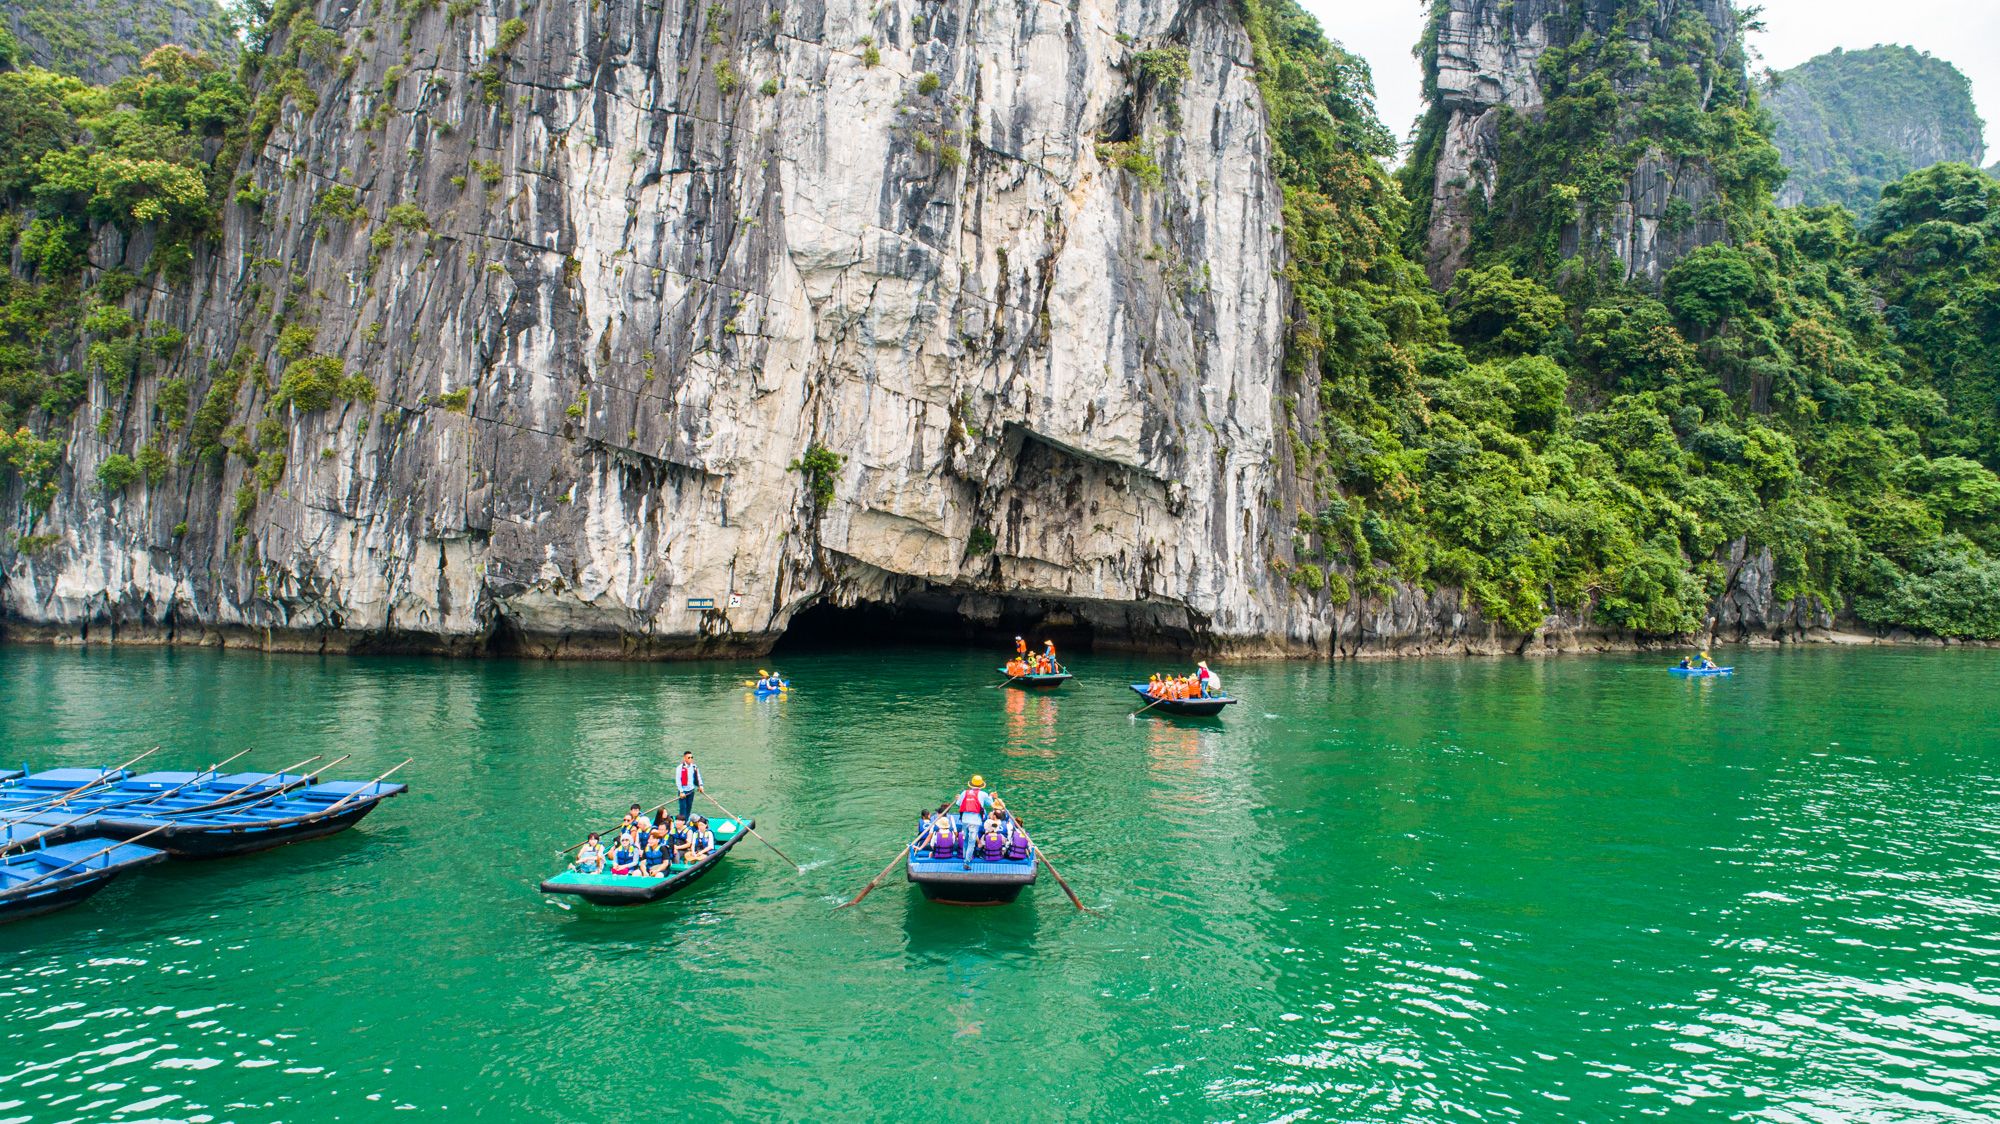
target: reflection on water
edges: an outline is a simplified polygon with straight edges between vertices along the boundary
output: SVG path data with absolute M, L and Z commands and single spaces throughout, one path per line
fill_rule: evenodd
M 1785 1120 L 1986 1121 L 2000 1111 L 2000 750 L 1990 705 L 2000 652 L 1817 650 L 1737 653 L 1735 678 L 1678 681 L 1650 658 L 1228 667 L 1242 704 L 1219 722 L 1134 717 L 1134 662 L 1076 657 L 1077 680 L 1052 693 L 990 688 L 992 659 L 937 650 L 800 657 L 792 697 L 758 700 L 740 687 L 754 668 L 308 659 L 202 652 L 88 652 L 0 648 L 0 756 L 44 765 L 112 762 L 159 743 L 158 767 L 190 768 L 252 744 L 272 766 L 315 752 L 355 754 L 340 771 L 367 777 L 414 753 L 410 792 L 346 835 L 250 858 L 142 871 L 77 909 L 0 928 L 0 1121 L 333 1120 L 406 1108 L 419 1117 L 606 1120 L 654 1102 L 670 1069 L 674 1104 L 758 1107 L 742 1114 L 940 1116 L 961 1111 L 967 1081 L 996 1117 L 1608 1120 L 1647 1114 Z M 801 874 L 748 839 L 711 875 L 668 903 L 636 909 L 558 908 L 533 890 L 565 846 L 633 800 L 664 801 L 681 749 L 694 748 L 716 793 L 808 868 Z M 928 903 L 895 872 L 862 906 L 835 911 L 902 846 L 918 808 L 937 806 L 977 771 L 1015 808 L 1097 914 L 1079 914 L 1047 876 L 1014 906 L 975 910 Z M 682 1066 L 634 1026 L 687 1027 L 701 1048 Z

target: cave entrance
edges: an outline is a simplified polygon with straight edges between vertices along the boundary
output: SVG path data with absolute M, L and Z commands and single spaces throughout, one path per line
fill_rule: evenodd
M 774 655 L 874 647 L 896 647 L 920 644 L 1011 651 L 1013 637 L 1021 635 L 1037 646 L 1042 639 L 1054 640 L 1060 652 L 1087 652 L 1093 649 L 1094 632 L 1090 623 L 1058 603 L 1002 598 L 997 616 L 991 614 L 992 599 L 983 597 L 978 620 L 962 611 L 963 597 L 949 592 L 921 591 L 901 596 L 895 603 L 864 601 L 848 607 L 819 602 L 797 612 L 774 648 Z

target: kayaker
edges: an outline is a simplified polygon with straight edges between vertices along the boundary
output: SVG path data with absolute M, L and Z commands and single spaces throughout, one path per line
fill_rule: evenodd
M 599 832 L 593 832 L 589 834 L 586 842 L 579 851 L 576 861 L 572 863 L 570 869 L 579 873 L 590 874 L 597 874 L 603 871 L 606 856 Z
M 962 791 L 955 802 L 958 814 L 958 819 L 968 846 L 978 838 L 987 812 L 992 804 L 992 795 L 986 791 L 983 776 L 975 774 L 970 778 L 969 787 Z
M 1694 669 L 1693 657 L 1684 655 L 1677 667 L 1681 669 Z
M 1700 656 L 1701 662 L 1701 668 L 1705 670 L 1714 669 L 1718 666 L 1712 659 L 1707 651 L 1703 651 Z
M 678 797 L 677 820 L 685 821 L 691 816 L 695 794 L 699 792 L 705 793 L 702 776 L 691 751 L 685 751 L 676 772 L 676 782 Z

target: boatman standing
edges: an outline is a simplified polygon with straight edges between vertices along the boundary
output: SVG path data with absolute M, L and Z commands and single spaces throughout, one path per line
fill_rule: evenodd
M 685 751 L 677 770 L 678 818 L 685 821 L 690 817 L 696 792 L 705 792 L 702 775 L 694 761 L 692 751 Z
M 977 839 L 981 832 L 986 815 L 992 806 L 992 795 L 986 791 L 983 776 L 974 774 L 970 779 L 969 787 L 960 793 L 956 802 L 959 820 L 968 838 Z
M 1211 671 L 1205 661 L 1199 661 L 1196 677 L 1198 684 L 1205 695 L 1216 697 L 1222 696 L 1219 677 Z

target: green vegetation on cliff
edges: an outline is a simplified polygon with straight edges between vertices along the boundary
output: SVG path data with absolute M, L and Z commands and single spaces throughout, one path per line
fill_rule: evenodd
M 1957 635 L 2000 635 L 2000 479 L 1994 396 L 2000 392 L 2000 241 L 2000 185 L 1963 166 L 1936 167 L 1905 180 L 1866 230 L 1839 209 L 1772 211 L 1769 191 L 1782 177 L 1752 93 L 1742 84 L 1740 46 L 1683 17 L 1644 55 L 1627 40 L 1587 35 L 1542 57 L 1546 112 L 1506 123 L 1494 203 L 1478 231 L 1470 263 L 1440 297 L 1402 254 L 1410 208 L 1324 151 L 1344 131 L 1351 153 L 1374 156 L 1365 74 L 1286 0 L 1251 9 L 1255 37 L 1287 44 L 1263 64 L 1288 211 L 1298 305 L 1288 361 L 1315 394 L 1299 407 L 1294 459 L 1310 485 L 1287 566 L 1312 597 L 1381 591 L 1390 580 L 1464 587 L 1487 616 L 1526 631 L 1555 611 L 1591 612 L 1598 621 L 1649 635 L 1684 633 L 1703 626 L 1734 541 L 1774 554 L 1781 598 L 1810 597 L 1866 623 Z M 1730 238 L 1681 258 L 1658 291 L 1616 279 L 1587 246 L 1564 259 L 1561 228 L 1616 203 L 1637 160 L 1650 151 L 1689 157 L 1714 173 L 1713 209 Z M 1420 214 L 1428 197 L 1422 145 L 1406 179 Z M 1316 99 L 1318 128 L 1297 129 L 1286 99 Z
M 192 52 L 205 52 L 233 66 L 238 49 L 232 24 L 222 5 L 212 0 L 9 0 L 0 13 L 0 32 L 10 31 L 19 49 L 18 65 L 34 65 L 103 85 L 138 72 L 142 60 L 159 46 L 174 44 Z
M 1835 50 L 1775 76 L 1775 85 L 1765 99 L 1775 121 L 1773 136 L 1791 173 L 1781 200 L 1811 205 L 1838 203 L 1866 217 L 1875 204 L 1883 187 L 1918 169 L 1942 162 L 1978 163 L 1983 153 L 1983 124 L 1976 111 L 1967 78 L 1949 63 L 1908 47 L 1890 45 L 1855 51 Z

